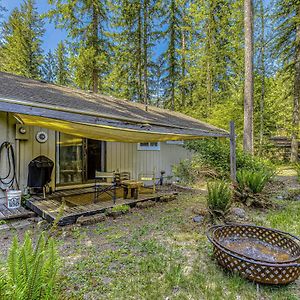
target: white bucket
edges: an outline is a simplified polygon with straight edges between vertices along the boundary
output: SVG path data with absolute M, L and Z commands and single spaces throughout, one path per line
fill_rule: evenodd
M 10 208 L 19 208 L 21 205 L 21 199 L 22 191 L 20 190 L 8 190 L 6 191 L 7 207 Z

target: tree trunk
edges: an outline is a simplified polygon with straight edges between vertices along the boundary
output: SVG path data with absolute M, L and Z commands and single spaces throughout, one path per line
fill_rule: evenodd
M 148 108 L 148 0 L 144 0 L 143 15 L 143 45 L 144 67 L 143 71 L 144 75 L 143 77 L 144 81 L 144 101 L 146 111 Z
M 260 0 L 261 30 L 261 62 L 260 60 L 261 67 L 261 87 L 260 108 L 260 124 L 259 145 L 259 155 L 263 154 L 262 153 L 263 142 L 264 132 L 264 112 L 265 92 L 265 15 L 264 4 L 263 0 Z
M 139 3 L 138 10 L 139 8 L 138 17 L 138 46 L 137 44 L 138 50 L 138 58 L 137 56 L 138 64 L 138 102 L 140 102 L 140 104 L 143 100 L 142 99 L 142 28 L 141 3 Z
M 253 98 L 254 92 L 253 69 L 253 7 L 252 0 L 244 0 L 244 20 L 245 42 L 245 72 L 244 95 L 244 128 L 243 147 L 244 151 L 253 154 L 254 149 L 253 146 L 253 107 L 254 103 Z
M 93 92 L 97 93 L 98 92 L 99 80 L 99 71 L 97 65 L 97 57 L 99 53 L 99 48 L 98 43 L 99 39 L 98 34 L 98 22 L 99 22 L 98 18 L 99 16 L 98 15 L 97 8 L 95 3 L 93 3 L 92 11 L 93 9 L 92 16 L 92 45 L 94 50 L 95 48 L 95 52 L 94 63 L 92 73 L 92 82 Z
M 297 25 L 296 38 L 296 43 L 295 64 L 295 68 L 294 89 L 294 94 L 293 115 L 292 125 L 293 127 L 292 132 L 291 153 L 291 162 L 297 162 L 298 160 L 298 145 L 299 123 L 299 110 L 300 88 L 300 24 Z M 297 10 L 297 16 L 299 19 L 300 15 L 300 5 Z
M 171 1 L 170 12 L 171 10 L 170 30 L 170 75 L 169 73 L 171 84 L 171 110 L 175 110 L 175 83 L 176 79 L 175 68 L 176 61 L 175 52 L 176 51 L 175 46 L 175 28 L 176 24 L 175 19 L 175 1 L 173 0 Z
M 186 48 L 186 38 L 185 34 L 186 34 L 184 29 L 182 29 L 182 42 L 181 40 L 182 48 L 182 54 L 181 71 L 181 80 L 185 81 L 184 80 L 186 75 L 186 53 L 185 55 Z M 186 94 L 185 83 L 182 83 L 181 86 L 181 101 L 182 107 L 185 107 L 186 103 Z

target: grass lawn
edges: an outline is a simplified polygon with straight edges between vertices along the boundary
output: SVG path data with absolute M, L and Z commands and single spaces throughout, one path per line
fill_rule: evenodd
M 60 248 L 64 264 L 61 288 L 66 299 L 239 299 L 300 299 L 300 281 L 285 287 L 260 286 L 258 292 L 256 285 L 237 276 L 223 272 L 212 258 L 212 248 L 205 236 L 206 225 L 200 225 L 192 221 L 194 208 L 200 208 L 205 206 L 205 195 L 182 194 L 177 200 L 168 203 L 158 204 L 154 207 L 134 210 L 130 213 L 115 220 L 111 219 L 103 223 L 79 228 L 68 228 L 59 239 Z M 300 202 L 294 202 L 284 201 L 283 208 L 272 211 L 247 210 L 248 222 L 285 230 L 300 236 Z

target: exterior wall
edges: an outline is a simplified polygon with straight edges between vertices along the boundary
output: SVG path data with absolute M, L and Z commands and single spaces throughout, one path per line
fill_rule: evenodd
M 50 130 L 45 129 L 38 127 L 28 127 L 29 131 L 29 140 L 15 140 L 15 131 L 16 133 L 15 125 L 17 122 L 11 113 L 9 114 L 4 112 L 0 112 L 0 145 L 5 141 L 10 142 L 14 148 L 16 159 L 16 165 L 17 169 L 16 171 L 19 182 L 20 189 L 24 192 L 27 185 L 28 165 L 31 160 L 40 155 L 44 155 L 48 157 L 55 162 L 55 132 Z M 36 133 L 41 130 L 48 133 L 48 141 L 43 144 L 38 143 L 35 138 Z M 0 171 L 1 177 L 8 172 L 7 160 L 6 156 L 1 157 L 2 163 L 0 167 Z M 55 179 L 55 172 L 53 172 L 52 177 L 51 186 L 54 187 Z M 3 192 L 0 191 L 0 203 L 4 196 Z
M 137 150 L 137 144 L 127 143 L 113 143 L 107 142 L 107 171 L 113 171 L 117 170 L 122 171 L 130 171 L 132 178 L 138 178 L 139 174 L 143 173 L 152 174 L 154 167 L 156 171 L 156 176 L 159 176 L 161 170 L 166 171 L 165 175 L 167 176 L 172 174 L 172 166 L 184 159 L 190 157 L 191 153 L 180 145 L 168 144 L 165 142 L 160 142 L 160 151 L 149 151 Z
M 132 178 L 138 178 L 139 174 L 144 173 L 152 173 L 155 167 L 157 177 L 163 169 L 167 175 L 172 175 L 172 166 L 181 160 L 190 156 L 190 152 L 186 150 L 180 145 L 168 144 L 164 142 L 160 143 L 160 151 L 145 151 L 137 150 L 137 144 L 127 143 L 117 143 L 107 142 L 106 164 L 108 172 L 116 170 L 123 171 L 130 171 Z M 5 141 L 10 142 L 14 148 L 16 157 L 17 173 L 20 188 L 24 193 L 27 185 L 28 165 L 31 160 L 40 155 L 46 156 L 55 162 L 55 131 L 45 129 L 38 127 L 29 127 L 29 140 L 15 140 L 15 133 L 16 131 L 15 126 L 17 122 L 11 113 L 0 112 L 0 145 Z M 44 131 L 48 133 L 48 141 L 42 144 L 38 143 L 35 138 L 37 131 Z M 0 171 L 1 176 L 7 174 L 8 168 L 5 155 L 1 160 Z M 55 165 L 52 175 L 51 185 L 54 190 L 55 184 Z M 4 195 L 0 190 L 0 202 L 3 201 Z

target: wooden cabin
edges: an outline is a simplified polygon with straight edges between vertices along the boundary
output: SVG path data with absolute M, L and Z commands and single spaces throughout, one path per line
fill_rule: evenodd
M 44 156 L 53 161 L 54 165 L 49 186 L 53 192 L 94 187 L 95 171 L 110 172 L 114 171 L 129 172 L 132 178 L 138 179 L 140 173 L 154 173 L 158 179 L 163 170 L 165 176 L 172 176 L 172 166 L 191 155 L 189 151 L 183 147 L 183 141 L 203 137 L 228 137 L 228 132 L 179 113 L 141 104 L 67 87 L 59 86 L 6 73 L 0 71 L 0 145 L 6 142 L 11 144 L 15 154 L 15 175 L 20 189 L 24 194 L 28 193 L 28 164 L 38 156 Z M 9 163 L 3 148 L 0 164 L 0 177 L 4 178 L 13 166 Z M 0 202 L 4 203 L 5 199 L 4 193 L 0 191 Z M 8 188 L 2 182 L 1 189 Z

